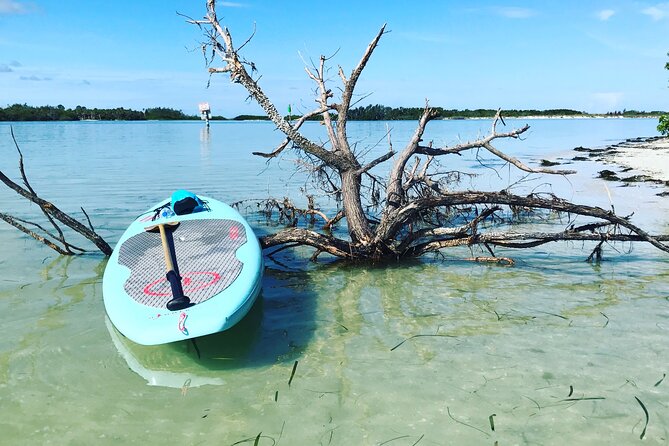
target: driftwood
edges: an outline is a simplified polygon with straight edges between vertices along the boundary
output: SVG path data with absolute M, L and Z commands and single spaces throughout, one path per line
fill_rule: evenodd
M 11 136 L 19 156 L 19 170 L 24 186 L 15 183 L 0 170 L 0 180 L 8 187 L 24 198 L 39 206 L 42 212 L 55 232 L 46 229 L 42 225 L 1 212 L 0 217 L 4 221 L 63 255 L 72 255 L 86 252 L 86 250 L 70 243 L 58 223 L 59 222 L 70 228 L 89 240 L 104 254 L 108 256 L 112 254 L 112 249 L 106 241 L 96 233 L 85 210 L 81 208 L 89 226 L 85 225 L 61 210 L 52 203 L 40 197 L 31 186 L 25 171 L 23 155 L 17 142 L 12 129 L 10 128 Z
M 498 129 L 499 124 L 505 124 L 501 110 L 495 115 L 489 134 L 476 140 L 449 147 L 434 147 L 423 142 L 426 126 L 436 115 L 427 102 L 412 138 L 402 150 L 396 152 L 388 134 L 388 152 L 368 161 L 351 147 L 347 135 L 348 112 L 352 105 L 357 82 L 386 31 L 384 24 L 367 47 L 357 65 L 347 76 L 340 66 L 337 73 L 342 84 L 336 89 L 328 88 L 327 67 L 328 58 L 321 56 L 319 61 L 306 69 L 307 76 L 316 84 L 316 107 L 292 122 L 282 116 L 254 78 L 257 66 L 239 53 L 248 41 L 238 49 L 234 46 L 231 32 L 218 19 L 215 0 L 207 0 L 207 13 L 202 20 L 188 20 L 204 32 L 203 48 L 210 74 L 227 74 L 232 82 L 241 84 L 286 137 L 272 151 L 253 153 L 271 160 L 289 149 L 298 156 L 300 165 L 306 166 L 318 188 L 325 194 L 336 197 L 339 205 L 336 215 L 329 217 L 315 207 L 311 199 L 309 209 L 299 210 L 288 200 L 267 199 L 265 211 L 275 209 L 288 228 L 261 238 L 261 244 L 265 248 L 304 245 L 315 247 L 314 260 L 321 252 L 352 260 L 368 259 L 375 260 L 414 257 L 456 246 L 482 245 L 491 255 L 473 258 L 479 261 L 499 261 L 492 247 L 528 248 L 551 242 L 569 240 L 598 242 L 590 258 L 600 259 L 602 244 L 617 241 L 643 241 L 669 253 L 668 236 L 652 236 L 623 217 L 598 207 L 578 205 L 551 195 L 518 196 L 507 190 L 496 192 L 456 192 L 451 189 L 460 173 L 449 171 L 439 165 L 438 159 L 475 149 L 486 151 L 510 165 L 529 174 L 568 175 L 575 171 L 531 167 L 497 149 L 494 144 L 497 139 L 517 139 L 529 129 L 529 125 L 503 132 Z M 497 230 L 510 222 L 506 215 L 521 215 L 529 211 L 590 218 L 594 222 L 576 226 L 574 222 L 553 233 L 525 232 Z M 319 116 L 325 131 L 324 143 L 315 142 L 300 134 L 300 128 L 307 120 Z M 339 220 L 346 220 L 347 233 L 337 236 L 330 232 L 331 226 Z M 391 163 L 386 178 L 371 173 L 372 169 L 385 163 Z M 322 230 L 314 229 L 313 218 L 316 213 L 326 224 Z M 312 225 L 299 226 L 296 219 L 309 216 Z M 219 68 L 211 66 L 215 60 L 223 63 Z

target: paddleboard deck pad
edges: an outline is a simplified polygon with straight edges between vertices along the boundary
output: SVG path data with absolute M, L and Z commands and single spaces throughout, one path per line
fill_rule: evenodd
M 222 331 L 235 325 L 249 310 L 260 292 L 263 269 L 262 253 L 257 239 L 247 222 L 236 210 L 219 201 L 204 197 L 200 197 L 206 204 L 205 209 L 196 213 L 155 217 L 156 211 L 169 205 L 169 200 L 158 204 L 136 219 L 124 233 L 115 248 L 106 267 L 103 280 L 103 297 L 106 311 L 114 326 L 126 337 L 139 344 L 152 345 L 177 341 Z M 173 291 L 166 277 L 166 267 L 160 233 L 146 229 L 159 224 L 166 224 L 175 272 L 180 277 L 184 295 L 190 299 L 191 306 L 177 311 L 167 310 L 167 304 L 173 297 Z

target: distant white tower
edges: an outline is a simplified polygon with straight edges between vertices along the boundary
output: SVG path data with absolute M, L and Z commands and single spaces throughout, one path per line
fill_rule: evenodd
M 204 119 L 208 126 L 211 115 L 210 105 L 206 102 L 202 102 L 204 103 L 199 103 L 199 110 L 201 117 L 202 121 Z

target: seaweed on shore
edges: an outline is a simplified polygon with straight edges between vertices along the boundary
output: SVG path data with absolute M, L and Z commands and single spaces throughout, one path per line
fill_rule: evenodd
M 665 182 L 664 181 L 655 179 L 648 175 L 643 174 L 639 174 L 637 175 L 633 175 L 629 177 L 622 178 L 621 181 L 625 183 L 629 183 L 646 182 L 657 184 L 665 184 Z
M 610 170 L 606 169 L 605 169 L 598 172 L 598 177 L 607 181 L 620 181 L 620 179 L 616 173 Z

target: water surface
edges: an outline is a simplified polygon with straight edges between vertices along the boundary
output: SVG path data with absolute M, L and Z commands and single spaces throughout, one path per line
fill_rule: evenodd
M 188 342 L 152 347 L 137 346 L 120 336 L 106 320 L 100 286 L 106 260 L 97 253 L 76 258 L 60 257 L 3 223 L 0 227 L 0 311 L 4 336 L 0 340 L 0 431 L 6 444 L 247 444 L 282 445 L 629 444 L 659 444 L 669 444 L 669 346 L 669 259 L 647 245 L 605 247 L 605 260 L 597 266 L 584 262 L 593 245 L 576 243 L 547 245 L 533 250 L 500 252 L 517 260 L 513 268 L 465 263 L 469 250 L 446 253 L 446 257 L 384 267 L 359 267 L 305 262 L 309 250 L 281 253 L 278 263 L 268 261 L 261 298 L 244 322 L 230 331 L 198 340 L 197 348 Z M 213 123 L 208 133 L 199 122 L 87 123 L 22 123 L 14 125 L 33 187 L 67 211 L 77 214 L 83 205 L 102 234 L 113 244 L 131 220 L 152 203 L 183 187 L 226 201 L 299 194 L 307 185 L 303 176 L 293 174 L 293 161 L 289 153 L 271 165 L 249 153 L 274 148 L 281 138 L 268 123 Z M 499 145 L 533 166 L 543 159 L 570 161 L 575 146 L 598 146 L 630 137 L 654 135 L 652 120 L 535 120 L 526 141 L 505 142 Z M 573 177 L 527 178 L 516 186 L 520 191 L 549 187 L 575 201 L 615 208 L 622 214 L 635 213 L 634 220 L 656 232 L 667 232 L 668 201 L 649 186 L 624 187 L 594 179 L 599 166 L 585 162 L 569 164 L 580 172 Z M 390 127 L 395 149 L 408 139 L 415 123 L 351 123 L 350 130 L 359 148 L 370 147 L 369 157 L 387 150 L 384 136 Z M 468 139 L 488 130 L 488 121 L 439 121 L 428 128 L 437 145 Z M 479 169 L 478 187 L 494 190 L 519 180 L 509 169 L 493 174 L 483 153 L 453 160 L 453 167 Z M 0 169 L 16 179 L 16 159 L 7 124 L 0 124 Z M 36 211 L 2 188 L 0 207 L 26 217 Z M 249 220 L 259 234 L 271 230 L 255 217 Z M 305 131 L 314 135 L 320 129 L 315 123 Z

